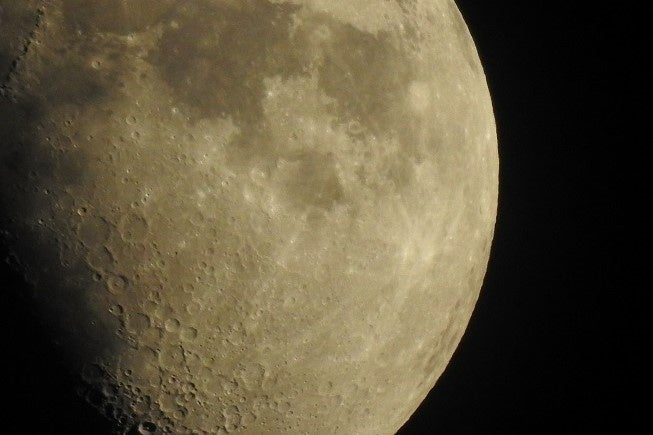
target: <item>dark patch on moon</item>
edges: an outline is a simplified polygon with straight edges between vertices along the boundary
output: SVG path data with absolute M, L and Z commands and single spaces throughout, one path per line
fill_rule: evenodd
M 274 126 L 266 122 L 262 107 L 265 78 L 279 76 L 284 79 L 308 75 L 312 67 L 317 67 L 319 89 L 335 101 L 326 108 L 341 126 L 357 124 L 360 128 L 347 130 L 354 141 L 367 137 L 398 137 L 406 153 L 386 174 L 398 184 L 407 184 L 410 179 L 412 160 L 419 160 L 414 151 L 415 135 L 405 107 L 408 88 L 416 76 L 413 53 L 401 42 L 401 38 L 388 32 L 367 33 L 324 14 L 308 16 L 291 32 L 299 6 L 251 0 L 235 2 L 178 2 L 146 0 L 134 7 L 108 0 L 98 0 L 103 6 L 83 7 L 83 0 L 62 0 L 67 43 L 41 53 L 38 67 L 29 72 L 44 77 L 21 96 L 17 111 L 3 104 L 3 118 L 11 127 L 3 130 L 4 153 L 12 156 L 3 163 L 11 171 L 12 161 L 27 160 L 12 166 L 32 169 L 42 181 L 50 180 L 57 173 L 64 185 L 80 183 L 85 175 L 85 156 L 82 151 L 57 153 L 47 145 L 36 143 L 34 133 L 43 117 L 39 111 L 63 105 L 96 107 L 121 94 L 120 76 L 133 66 L 133 57 L 126 45 L 106 34 L 123 35 L 158 24 L 164 26 L 160 43 L 146 58 L 158 71 L 180 104 L 191 109 L 191 120 L 232 117 L 242 132 L 232 141 L 233 159 L 247 166 L 252 159 L 272 160 L 281 157 L 295 163 L 306 180 L 325 183 L 323 197 L 306 199 L 306 204 L 324 206 L 343 198 L 332 158 L 312 151 L 291 155 L 270 139 Z M 330 37 L 315 43 L 312 33 L 319 26 L 326 28 Z M 405 11 L 415 6 L 413 1 L 403 1 L 399 3 Z M 312 65 L 316 52 L 322 60 L 318 65 Z M 466 27 L 454 12 L 462 33 Z M 94 58 L 103 58 L 103 64 L 94 66 Z M 299 188 L 297 199 L 306 197 Z
M 59 146 L 71 140 L 68 136 L 54 134 L 41 138 L 39 132 L 55 126 L 50 125 L 38 100 L 20 100 L 9 103 L 0 98 L 0 118 L 8 125 L 0 130 L 0 167 L 6 176 L 15 181 L 17 185 L 47 188 L 54 185 L 64 189 L 66 186 L 83 184 L 90 175 L 87 170 L 89 159 L 87 152 L 82 148 Z M 23 194 L 10 199 L 0 196 L 4 200 L 16 210 L 17 206 L 21 214 L 29 216 L 34 206 L 35 198 L 24 191 Z M 1 188 L 0 192 L 16 192 L 12 189 Z M 42 193 L 35 189 L 34 196 Z
M 47 63 L 48 79 L 41 82 L 38 91 L 40 95 L 44 96 L 47 102 L 55 105 L 68 104 L 76 106 L 89 106 L 108 101 L 120 93 L 120 89 L 123 85 L 120 81 L 120 77 L 127 71 L 132 68 L 130 51 L 124 44 L 110 40 L 96 38 L 89 41 L 79 40 L 72 40 L 69 45 L 42 54 L 42 62 Z M 57 61 L 61 57 L 66 58 L 65 62 Z
M 398 47 L 388 33 L 382 32 L 375 36 L 361 31 L 350 25 L 338 23 L 327 17 L 322 17 L 320 21 L 332 28 L 333 41 L 323 47 L 325 60 L 319 71 L 319 86 L 329 96 L 336 100 L 332 109 L 339 122 L 345 125 L 353 120 L 361 123 L 367 133 L 379 136 L 391 135 L 402 123 L 401 111 L 411 82 L 416 76 L 412 60 L 405 51 Z
M 83 38 L 75 32 L 68 32 L 66 43 L 45 49 L 41 47 L 37 60 L 19 66 L 7 83 L 8 92 L 0 96 L 0 117 L 4 125 L 0 132 L 0 167 L 21 186 L 57 186 L 62 187 L 85 184 L 93 175 L 88 172 L 90 158 L 85 148 L 73 145 L 76 140 L 65 132 L 73 120 L 53 120 L 49 114 L 62 106 L 78 107 L 81 111 L 92 106 L 96 108 L 120 95 L 122 84 L 119 77 L 131 68 L 129 48 L 120 42 L 99 38 Z M 36 190 L 12 199 L 1 197 L 24 215 L 29 216 L 42 192 Z M 0 195 L 5 195 L 15 190 L 0 188 Z M 29 75 L 38 78 L 25 80 Z M 39 45 L 48 45 L 46 40 Z M 36 35 L 32 33 L 31 38 L 36 39 Z
M 369 133 L 378 135 L 387 133 L 399 124 L 396 107 L 403 101 L 414 74 L 410 55 L 396 45 L 389 34 L 380 32 L 378 36 L 363 32 L 348 24 L 343 24 L 324 14 L 316 15 L 307 25 L 301 26 L 291 35 L 290 30 L 298 6 L 273 4 L 263 1 L 246 1 L 235 4 L 229 2 L 215 3 L 198 2 L 181 6 L 170 14 L 172 24 L 167 24 L 159 46 L 149 55 L 149 61 L 159 69 L 163 78 L 180 101 L 195 110 L 197 118 L 206 118 L 230 116 L 242 127 L 249 130 L 261 123 L 263 116 L 261 104 L 264 94 L 263 78 L 279 75 L 284 79 L 309 74 L 313 51 L 322 51 L 325 63 L 319 67 L 319 86 L 327 95 L 337 100 L 332 109 L 339 122 L 345 125 L 355 120 L 363 124 Z M 318 25 L 324 25 L 329 29 L 334 39 L 317 47 L 310 42 L 310 33 Z
M 206 118 L 231 116 L 238 124 L 250 126 L 259 122 L 263 116 L 261 102 L 264 90 L 263 78 L 279 74 L 284 77 L 293 76 L 302 72 L 301 50 L 289 40 L 289 29 L 293 11 L 298 10 L 298 6 L 276 5 L 261 1 L 243 1 L 238 3 L 226 2 L 194 2 L 181 5 L 171 14 L 172 22 L 167 24 L 158 47 L 147 59 L 159 69 L 162 77 L 180 101 L 196 110 L 198 118 Z
M 367 137 L 404 137 L 405 103 L 410 83 L 416 76 L 412 52 L 402 45 L 400 39 L 387 32 L 380 32 L 376 35 L 362 31 L 325 14 L 316 13 L 296 21 L 295 16 L 301 7 L 288 4 L 272 4 L 266 1 L 243 1 L 239 2 L 196 2 L 180 5 L 166 15 L 163 34 L 159 44 L 147 58 L 158 71 L 180 104 L 189 109 L 191 120 L 231 117 L 241 131 L 232 142 L 231 164 L 248 166 L 252 159 L 297 158 L 288 154 L 271 140 L 271 131 L 276 127 L 266 122 L 262 104 L 265 94 L 264 79 L 277 76 L 283 79 L 307 76 L 317 67 L 318 88 L 335 101 L 325 108 L 341 126 L 360 125 L 356 130 L 348 129 L 348 133 L 355 141 Z M 308 150 L 299 160 L 302 168 L 312 168 L 315 161 L 323 161 L 319 171 L 301 171 L 310 179 L 328 183 L 324 187 L 325 196 L 306 200 L 306 204 L 317 205 L 327 208 L 343 197 L 332 160 Z M 329 37 L 316 42 L 313 34 L 318 27 L 326 28 Z M 317 52 L 322 60 L 317 66 L 313 63 Z M 407 179 L 402 172 L 396 184 Z M 296 200 L 307 196 L 298 191 Z M 407 148 L 414 138 L 409 136 Z
M 63 0 L 63 9 L 66 26 L 73 32 L 91 33 L 96 32 L 123 35 L 141 31 L 158 22 L 165 13 L 175 4 L 177 0 L 148 0 L 128 1 L 106 0 L 93 0 L 93 4 L 90 8 L 87 0 Z
M 146 58 L 158 71 L 180 106 L 187 108 L 191 121 L 231 117 L 241 132 L 232 139 L 228 163 L 246 168 L 256 159 L 273 163 L 278 157 L 289 161 L 300 182 L 285 181 L 289 200 L 299 208 L 311 206 L 327 209 L 344 198 L 333 159 L 323 153 L 307 149 L 299 155 L 272 139 L 274 128 L 265 117 L 262 104 L 266 92 L 264 79 L 277 76 L 286 79 L 307 76 L 316 70 L 319 89 L 334 101 L 324 108 L 355 142 L 369 137 L 398 139 L 405 150 L 385 175 L 398 186 L 409 184 L 415 155 L 416 134 L 406 111 L 408 88 L 416 76 L 414 54 L 400 36 L 388 32 L 368 33 L 321 13 L 304 14 L 297 20 L 301 6 L 290 4 L 273 4 L 265 0 L 176 2 L 147 0 L 134 7 L 110 0 L 98 0 L 106 6 L 85 8 L 82 0 L 62 0 L 66 42 L 41 52 L 37 66 L 32 64 L 30 74 L 47 78 L 30 84 L 31 88 L 21 93 L 19 106 L 26 109 L 2 115 L 13 127 L 4 131 L 5 153 L 13 153 L 6 164 L 23 159 L 15 168 L 30 167 L 42 182 L 56 182 L 64 186 L 79 184 L 88 176 L 85 162 L 88 158 L 81 148 L 57 152 L 48 144 L 38 143 L 33 132 L 43 120 L 40 111 L 59 106 L 98 107 L 122 94 L 121 76 L 134 67 L 134 50 L 116 37 L 161 24 L 162 34 L 158 44 Z M 321 185 L 320 195 L 310 195 L 308 186 Z M 327 38 L 314 38 L 317 28 L 326 29 Z M 47 131 L 60 131 L 60 126 L 47 126 Z M 414 7 L 411 2 L 403 2 L 403 9 Z M 29 198 L 19 201 L 29 208 Z M 315 65 L 316 53 L 321 60 Z
M 284 181 L 284 193 L 292 203 L 299 207 L 308 205 L 323 209 L 330 209 L 334 203 L 343 201 L 344 191 L 335 171 L 335 162 L 333 156 L 306 151 L 292 157 L 288 164 L 292 167 Z

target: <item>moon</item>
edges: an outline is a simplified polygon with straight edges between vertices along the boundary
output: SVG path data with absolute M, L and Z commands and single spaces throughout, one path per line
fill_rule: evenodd
M 397 431 L 431 390 L 456 349 L 476 303 L 488 261 L 496 216 L 498 181 L 497 141 L 490 95 L 475 45 L 453 0 L 197 0 L 182 2 L 170 0 L 0 0 L 0 235 L 33 290 L 31 299 L 80 381 L 75 388 L 114 423 L 117 432 L 213 434 L 238 433 L 392 434 Z

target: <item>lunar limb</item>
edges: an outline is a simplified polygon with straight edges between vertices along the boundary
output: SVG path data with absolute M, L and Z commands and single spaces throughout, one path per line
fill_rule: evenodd
M 199 0 L 180 2 L 169 0 L 0 0 L 0 205 L 0 234 L 34 290 L 33 300 L 80 379 L 80 391 L 115 423 L 116 432 L 221 434 L 237 433 L 394 434 L 435 384 L 459 342 L 476 303 L 489 256 L 497 207 L 498 163 L 495 125 L 487 83 L 472 39 L 453 0 Z

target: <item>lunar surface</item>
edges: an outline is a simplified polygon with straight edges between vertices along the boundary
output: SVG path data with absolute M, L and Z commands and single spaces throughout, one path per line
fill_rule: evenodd
M 195 434 L 392 434 L 402 426 L 435 384 L 459 342 L 477 300 L 489 256 L 497 206 L 498 162 L 494 119 L 486 80 L 472 39 L 453 0 L 0 0 L 0 235 L 33 290 L 32 300 L 81 382 L 73 387 L 115 424 L 116 432 Z

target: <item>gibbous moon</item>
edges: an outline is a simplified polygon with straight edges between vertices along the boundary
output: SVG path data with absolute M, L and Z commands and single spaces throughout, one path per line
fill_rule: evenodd
M 494 118 L 485 77 L 472 39 L 453 0 L 0 0 L 0 235 L 33 289 L 33 301 L 80 381 L 76 388 L 123 432 L 192 434 L 393 434 L 410 417 L 443 372 L 462 335 L 477 300 L 489 256 L 497 207 L 498 163 Z

